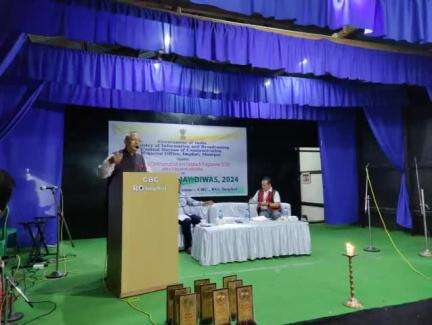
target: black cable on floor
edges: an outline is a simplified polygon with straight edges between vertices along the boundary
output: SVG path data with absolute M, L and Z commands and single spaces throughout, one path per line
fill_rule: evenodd
M 57 308 L 57 304 L 55 302 L 46 300 L 48 301 L 34 301 L 30 302 L 33 304 L 42 303 L 48 303 L 53 304 L 53 308 L 48 312 L 34 318 L 24 323 L 23 324 L 23 325 L 28 324 L 41 318 L 49 315 L 53 313 L 56 309 Z

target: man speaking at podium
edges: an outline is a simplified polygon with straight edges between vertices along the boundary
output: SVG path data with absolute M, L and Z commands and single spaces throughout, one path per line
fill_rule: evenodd
M 138 132 L 131 132 L 124 138 L 125 148 L 112 154 L 105 159 L 102 164 L 98 166 L 98 171 L 99 177 L 104 179 L 109 178 L 111 179 L 116 178 L 124 172 L 151 172 L 146 164 L 144 158 L 138 151 L 140 149 L 140 145 L 141 141 Z

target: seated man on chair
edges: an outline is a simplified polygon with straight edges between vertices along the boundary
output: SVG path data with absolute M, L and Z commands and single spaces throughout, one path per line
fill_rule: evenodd
M 193 208 L 201 206 L 209 206 L 213 204 L 213 201 L 198 201 L 193 199 L 180 190 L 179 192 L 178 215 L 178 222 L 181 227 L 181 230 L 184 237 L 184 250 L 188 253 L 190 253 L 192 242 L 191 228 L 191 224 L 194 226 L 200 223 L 202 219 Z
M 250 201 L 257 204 L 257 211 L 259 216 L 264 216 L 267 218 L 274 220 L 278 219 L 281 215 L 281 201 L 280 196 L 278 192 L 272 188 L 271 179 L 268 177 L 264 177 L 261 182 L 261 189 L 256 192 L 254 196 Z

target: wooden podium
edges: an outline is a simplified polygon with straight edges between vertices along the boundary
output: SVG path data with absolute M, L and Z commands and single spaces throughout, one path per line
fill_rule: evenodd
M 176 174 L 170 173 L 154 173 L 126 172 L 111 180 L 109 187 L 108 235 L 107 242 L 108 259 L 107 264 L 107 284 L 109 289 L 119 297 L 125 297 L 163 289 L 168 285 L 178 282 L 178 224 L 177 220 L 178 206 L 178 179 Z

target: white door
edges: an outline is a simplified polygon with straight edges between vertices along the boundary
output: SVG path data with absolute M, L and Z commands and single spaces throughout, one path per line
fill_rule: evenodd
M 306 216 L 310 222 L 320 222 L 324 221 L 324 208 L 323 191 L 322 176 L 320 152 L 320 148 L 310 147 L 300 147 L 299 152 L 300 178 L 301 202 L 301 214 Z

